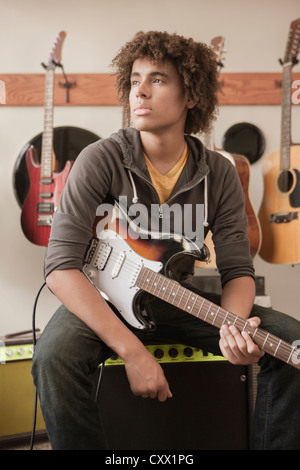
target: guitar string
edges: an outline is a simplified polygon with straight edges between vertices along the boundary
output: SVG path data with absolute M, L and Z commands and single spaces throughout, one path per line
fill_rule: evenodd
M 190 296 L 197 298 L 194 304 L 198 309 L 204 311 L 204 320 L 209 323 L 217 325 L 219 322 L 219 328 L 223 324 L 227 317 L 232 318 L 231 323 L 236 325 L 241 332 L 247 324 L 247 330 L 255 334 L 256 340 L 260 339 L 265 352 L 269 352 L 273 355 L 286 361 L 290 359 L 292 353 L 296 348 L 273 335 L 263 330 L 252 328 L 248 325 L 246 321 L 235 315 L 210 302 L 185 288 L 179 285 L 179 290 L 183 291 L 179 305 L 182 301 L 186 305 L 189 301 Z M 207 316 L 210 312 L 213 316 L 213 321 L 208 321 Z M 221 321 L 218 320 L 215 324 L 215 317 L 217 316 L 221 317 Z M 184 308 L 184 310 L 196 316 L 193 312 Z M 239 323 L 243 325 L 239 328 Z M 161 276 L 162 280 L 166 278 Z M 205 302 L 208 306 L 207 310 L 206 307 Z
M 262 332 L 257 329 L 256 334 L 257 341 L 260 335 L 262 340 L 267 338 L 268 342 L 264 345 L 265 349 L 270 343 L 271 345 L 269 351 L 273 352 L 275 348 L 272 347 L 275 342 L 278 349 L 280 343 L 280 353 L 286 353 L 289 357 L 292 346 L 267 332 Z M 226 316 L 230 315 L 235 318 L 235 324 L 241 321 L 243 327 L 246 322 L 233 314 L 229 312 L 223 311 L 225 312 L 220 311 L 219 307 L 210 302 L 204 298 L 201 302 L 201 311 L 207 315 L 209 311 L 214 315 L 215 318 L 216 313 L 221 313 Z M 132 274 L 132 267 L 136 272 L 137 268 L 141 268 L 141 266 L 135 262 L 128 259 L 125 259 L 121 267 L 122 268 L 118 275 L 123 275 L 123 273 L 127 273 Z M 183 290 L 183 294 L 182 298 L 188 302 L 188 299 L 192 291 L 189 291 L 183 287 L 179 285 Z M 113 261 L 117 261 L 120 255 L 118 254 L 111 253 L 109 258 Z M 162 279 L 168 281 L 169 279 L 163 276 L 159 279 Z M 159 276 L 156 272 L 151 270 L 152 273 Z M 213 309 L 217 309 L 215 313 Z M 248 327 L 248 331 L 252 328 Z M 256 330 L 252 329 L 252 333 Z M 187 299 L 184 297 L 187 296 Z M 199 302 L 199 299 L 196 301 Z
M 217 314 L 220 318 L 221 315 L 225 316 L 221 326 L 225 320 L 226 316 L 233 316 L 236 327 L 238 322 L 242 323 L 243 329 L 247 322 L 234 314 L 223 309 L 204 298 L 194 293 L 196 297 L 201 297 L 196 300 L 195 304 L 200 301 L 201 305 L 195 305 L 203 312 L 202 316 L 206 317 L 210 311 L 214 319 Z M 276 347 L 272 348 L 275 342 L 278 349 L 280 343 L 280 353 L 285 354 L 289 357 L 292 350 L 297 348 L 271 334 L 257 329 L 255 335 L 256 339 L 261 341 L 267 337 L 264 347 L 269 346 L 269 352 L 276 351 Z M 124 277 L 127 281 L 128 279 L 127 275 L 136 275 L 137 270 L 141 270 L 144 266 L 125 257 L 123 261 L 121 260 L 120 270 L 118 273 L 118 277 Z M 180 285 L 177 286 L 183 290 L 183 291 L 181 300 L 185 300 L 187 303 L 192 292 Z M 109 254 L 107 262 L 110 260 L 116 263 L 120 260 L 120 254 L 112 252 Z M 158 280 L 166 281 L 170 281 L 168 278 L 154 271 L 150 268 L 145 267 L 158 277 Z M 247 325 L 248 330 L 253 334 L 255 329 Z M 197 316 L 189 310 L 187 312 Z M 215 319 L 214 321 L 209 323 L 214 324 Z M 204 320 L 208 323 L 208 319 Z M 164 300 L 162 296 L 162 300 Z
M 196 299 L 192 308 L 190 309 L 182 308 L 192 314 L 194 314 L 191 310 L 195 309 L 195 307 L 200 308 L 205 314 L 204 320 L 212 324 L 222 326 L 226 319 L 230 321 L 231 324 L 235 324 L 240 331 L 244 329 L 254 336 L 255 336 L 256 340 L 261 340 L 264 347 L 269 352 L 273 352 L 285 354 L 289 357 L 291 352 L 295 347 L 275 336 L 261 329 L 252 328 L 247 321 L 224 309 L 189 290 L 181 286 L 181 289 L 184 289 L 180 303 L 182 303 L 186 306 L 190 300 Z M 208 321 L 207 315 L 210 313 L 213 319 L 212 321 Z M 164 279 L 168 279 L 158 275 L 164 284 Z M 158 282 L 158 289 L 159 287 L 159 280 Z M 210 316 L 208 320 L 211 320 Z M 218 317 L 216 322 L 216 317 Z

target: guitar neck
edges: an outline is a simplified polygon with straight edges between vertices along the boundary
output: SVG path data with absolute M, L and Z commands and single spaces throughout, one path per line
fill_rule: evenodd
M 54 68 L 46 71 L 45 92 L 44 117 L 44 125 L 42 139 L 41 162 L 41 179 L 47 179 L 51 178 L 54 164 L 53 159 L 53 106 L 54 84 Z
M 233 325 L 241 332 L 245 330 L 252 338 L 255 343 L 265 352 L 291 365 L 296 368 L 300 369 L 300 361 L 296 352 L 296 348 L 273 335 L 259 328 L 252 328 L 246 321 L 239 317 L 212 303 L 206 299 L 183 287 L 176 282 L 148 268 L 142 268 L 137 280 L 136 285 L 143 290 L 155 296 L 214 326 L 221 328 L 224 324 Z
M 291 134 L 291 90 L 292 68 L 292 62 L 288 62 L 283 65 L 282 95 L 282 105 L 281 128 L 281 142 L 280 165 L 280 170 L 288 170 L 290 167 L 290 156 Z

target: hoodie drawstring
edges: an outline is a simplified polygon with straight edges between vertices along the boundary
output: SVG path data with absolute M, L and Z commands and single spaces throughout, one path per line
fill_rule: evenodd
M 137 203 L 138 201 L 137 191 L 136 188 L 133 178 L 132 174 L 130 170 L 128 170 L 129 175 L 131 182 L 133 190 L 133 196 L 132 201 L 133 203 Z
M 206 228 L 209 224 L 208 223 L 208 195 L 207 180 L 207 176 L 205 176 L 204 181 L 204 219 L 203 224 Z M 128 169 L 129 176 L 131 183 L 133 191 L 133 196 L 132 200 L 133 204 L 138 202 L 138 197 L 136 188 L 131 171 L 131 170 Z
M 205 176 L 204 181 L 204 220 L 203 224 L 206 228 L 209 224 L 208 223 L 208 195 L 207 180 L 207 176 Z

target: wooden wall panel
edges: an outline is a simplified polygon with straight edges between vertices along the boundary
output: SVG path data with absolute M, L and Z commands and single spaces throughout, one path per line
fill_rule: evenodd
M 76 85 L 69 89 L 69 103 L 66 102 L 66 89 L 59 85 L 66 83 L 62 74 L 57 73 L 54 78 L 55 82 L 54 89 L 54 106 L 113 106 L 118 105 L 114 84 L 115 80 L 110 74 L 71 74 L 67 77 L 70 84 L 75 83 Z M 0 78 L 6 85 L 6 106 L 44 106 L 44 98 L 45 74 L 0 74 Z
M 219 76 L 222 87 L 219 93 L 219 105 L 281 105 L 281 73 L 223 73 Z M 66 89 L 59 84 L 65 83 L 62 73 L 55 73 L 54 106 L 115 106 L 119 105 L 115 88 L 115 78 L 109 74 L 68 74 L 68 81 L 76 85 L 69 90 L 69 102 L 66 102 Z M 44 92 L 45 74 L 0 74 L 0 79 L 6 84 L 6 106 L 44 106 Z M 300 72 L 293 74 L 293 80 L 300 80 Z

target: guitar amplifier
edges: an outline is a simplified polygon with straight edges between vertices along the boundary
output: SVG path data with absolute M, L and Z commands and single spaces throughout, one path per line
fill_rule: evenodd
M 32 355 L 33 351 L 32 334 L 20 334 L 18 335 L 0 337 L 0 443 L 17 438 L 30 436 L 33 424 L 34 406 L 34 389 L 33 380 L 31 375 Z M 42 416 L 39 403 L 37 407 L 36 431 L 40 433 L 45 433 L 45 425 Z
M 147 345 L 148 349 L 156 358 L 160 362 L 170 386 L 173 397 L 164 402 L 134 396 L 130 390 L 124 366 L 120 358 L 113 358 L 106 363 L 101 381 L 99 402 L 108 445 L 110 449 L 131 450 L 185 450 L 248 450 L 249 446 L 253 408 L 253 384 L 251 368 L 232 365 L 222 357 L 207 354 L 200 350 L 182 345 Z

